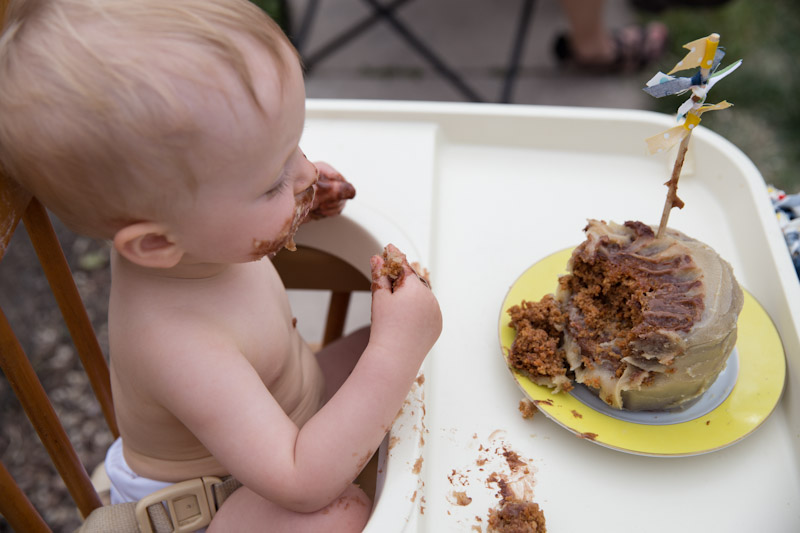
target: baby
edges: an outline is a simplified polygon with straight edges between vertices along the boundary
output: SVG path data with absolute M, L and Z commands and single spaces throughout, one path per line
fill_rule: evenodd
M 442 327 L 437 300 L 395 248 L 389 247 L 407 275 L 393 287 L 381 256 L 373 256 L 372 325 L 314 354 L 297 332 L 285 290 L 269 258 L 284 247 L 293 247 L 293 235 L 304 219 L 336 214 L 355 191 L 331 166 L 311 164 L 298 146 L 303 129 L 305 96 L 300 63 L 287 38 L 265 14 L 245 0 L 12 0 L 0 49 L 0 160 L 6 170 L 76 232 L 113 242 L 109 321 L 110 369 L 116 415 L 121 434 L 105 461 L 117 501 L 135 501 L 160 487 L 203 476 L 233 476 L 243 485 L 223 503 L 208 531 L 358 531 L 365 525 L 372 504 L 353 481 L 383 439 Z

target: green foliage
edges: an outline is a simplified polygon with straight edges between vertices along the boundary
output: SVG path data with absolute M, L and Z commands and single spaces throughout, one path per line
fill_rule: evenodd
M 269 14 L 271 18 L 279 24 L 285 33 L 290 34 L 290 27 L 288 3 L 286 0 L 249 0 L 253 3 Z
M 796 0 L 771 0 L 767 2 L 748 0 L 735 0 L 720 8 L 698 9 L 673 9 L 656 16 L 670 28 L 672 44 L 669 55 L 659 62 L 658 68 L 666 72 L 686 53 L 681 45 L 713 32 L 719 33 L 726 55 L 722 63 L 723 67 L 741 58 L 744 62 L 738 70 L 716 86 L 709 95 L 708 103 L 727 100 L 736 106 L 728 110 L 704 115 L 702 124 L 725 137 L 742 149 L 755 163 L 766 181 L 789 192 L 800 192 L 800 99 L 793 93 L 800 82 L 800 66 L 796 58 L 800 57 L 800 3 Z M 653 109 L 665 113 L 675 113 L 683 98 L 674 96 L 653 100 Z

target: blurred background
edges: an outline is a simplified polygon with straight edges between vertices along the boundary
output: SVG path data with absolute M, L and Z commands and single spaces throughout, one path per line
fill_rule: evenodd
M 513 105 L 587 106 L 652 110 L 673 115 L 685 97 L 652 98 L 640 89 L 659 70 L 668 71 L 684 54 L 681 45 L 713 32 L 719 33 L 727 54 L 723 66 L 742 58 L 743 66 L 710 94 L 709 103 L 725 99 L 735 104 L 734 109 L 704 115 L 702 124 L 730 140 L 754 161 L 767 183 L 791 193 L 800 193 L 799 175 L 800 103 L 793 97 L 800 77 L 800 3 L 796 0 L 605 0 L 602 23 L 610 30 L 659 20 L 671 33 L 665 55 L 639 71 L 595 73 L 558 61 L 553 49 L 556 38 L 569 28 L 561 0 L 252 0 L 273 15 L 297 45 L 306 66 L 307 93 L 310 98 L 397 99 L 405 100 L 507 102 Z M 67 333 L 24 231 L 19 229 L 0 267 L 0 303 L 37 371 L 83 461 L 90 469 L 100 463 L 111 441 Z M 0 379 L 0 458 L 55 531 L 72 531 L 80 523 L 73 504 L 4 379 Z M 71 234 L 54 221 L 82 297 L 103 346 L 107 350 L 108 245 Z M 0 516 L 0 533 L 10 529 Z
M 638 72 L 594 74 L 558 61 L 553 51 L 555 38 L 569 29 L 563 5 L 559 0 L 495 0 L 491 2 L 466 0 L 254 0 L 277 19 L 299 48 L 306 64 L 307 95 L 312 98 L 348 98 L 457 101 L 509 102 L 519 104 L 585 106 L 644 109 L 673 114 L 685 97 L 651 98 L 640 89 L 659 70 L 667 71 L 685 55 L 681 45 L 716 31 L 727 53 L 722 66 L 741 58 L 744 66 L 712 92 L 708 102 L 727 100 L 736 106 L 729 111 L 705 114 L 702 124 L 729 139 L 752 159 L 768 183 L 792 193 L 800 192 L 800 178 L 796 170 L 800 161 L 800 105 L 794 96 L 800 76 L 800 3 L 795 0 L 606 0 L 603 12 L 605 26 L 611 31 L 630 25 L 658 21 L 666 25 L 670 34 L 666 54 Z M 521 19 L 529 22 L 518 51 L 518 67 L 514 83 L 507 82 Z M 419 45 L 431 51 L 434 57 L 427 57 Z M 381 10 L 392 18 L 377 16 Z

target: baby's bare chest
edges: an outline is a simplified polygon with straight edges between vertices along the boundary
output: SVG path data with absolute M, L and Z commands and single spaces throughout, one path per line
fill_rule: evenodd
M 271 272 L 267 271 L 264 275 L 252 277 L 249 281 L 238 284 L 217 300 L 205 303 L 207 312 L 213 316 L 236 346 L 238 350 L 248 361 L 261 377 L 265 385 L 269 386 L 283 374 L 292 369 L 298 359 L 302 357 L 304 343 L 297 333 L 293 316 L 286 292 L 276 275 L 270 276 Z
M 229 316 L 236 317 L 229 323 L 235 334 L 240 351 L 260 377 L 269 393 L 295 422 L 301 425 L 318 409 L 324 390 L 324 379 L 314 354 L 298 333 L 287 297 L 283 291 L 269 305 L 255 300 L 245 313 L 235 312 Z

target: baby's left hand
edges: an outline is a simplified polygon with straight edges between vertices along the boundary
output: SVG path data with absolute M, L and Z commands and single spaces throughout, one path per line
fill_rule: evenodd
M 327 163 L 323 162 L 316 162 L 315 164 L 319 172 L 319 179 L 314 186 L 315 190 L 315 197 L 308 218 L 314 220 L 340 214 L 344 207 L 346 200 L 351 199 L 355 196 L 355 188 L 340 173 Z

